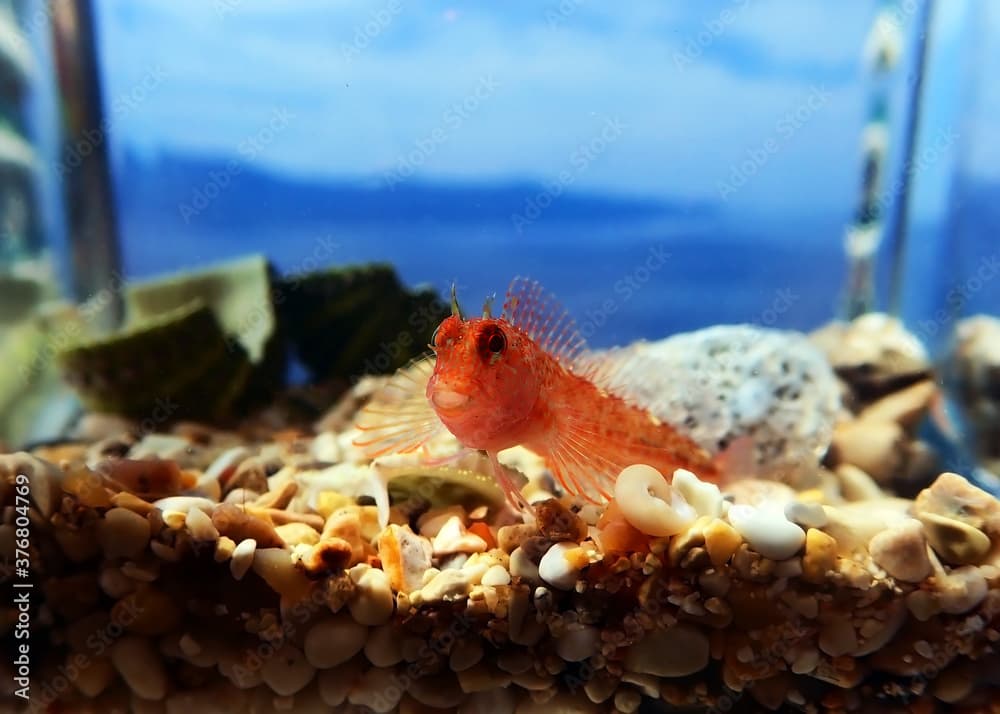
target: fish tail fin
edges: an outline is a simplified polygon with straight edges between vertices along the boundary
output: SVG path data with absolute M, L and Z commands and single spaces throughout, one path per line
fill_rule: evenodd
M 426 398 L 426 387 L 434 368 L 434 356 L 424 355 L 413 360 L 395 373 L 386 385 L 360 413 L 354 425 L 364 434 L 353 442 L 370 460 L 391 453 L 410 453 L 417 450 L 443 431 L 444 427 Z

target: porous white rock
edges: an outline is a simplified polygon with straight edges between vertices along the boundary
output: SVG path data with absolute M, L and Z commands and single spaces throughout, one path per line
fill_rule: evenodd
M 742 436 L 752 437 L 755 463 L 761 472 L 798 470 L 810 455 L 814 459 L 827 450 L 841 405 L 840 386 L 827 360 L 805 335 L 796 332 L 762 328 L 750 325 L 720 325 L 652 342 L 643 342 L 594 356 L 610 366 L 606 386 L 650 410 L 652 414 L 680 430 L 709 451 L 717 454 Z

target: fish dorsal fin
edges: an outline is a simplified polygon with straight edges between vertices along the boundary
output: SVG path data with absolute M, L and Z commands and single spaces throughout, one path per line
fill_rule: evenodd
M 434 354 L 427 354 L 413 360 L 394 374 L 372 402 L 362 409 L 356 422 L 356 427 L 362 432 L 362 436 L 353 442 L 367 457 L 373 459 L 390 453 L 412 453 L 447 429 L 427 401 L 426 388 L 434 369 L 435 359 Z
M 551 293 L 546 292 L 539 282 L 523 277 L 515 277 L 508 288 L 503 308 L 503 318 L 526 333 L 536 344 L 566 366 L 571 367 L 579 356 L 586 348 L 586 343 L 572 317 Z
M 598 352 L 592 351 L 582 352 L 575 360 L 576 372 L 602 390 L 619 397 L 635 407 L 646 408 L 637 394 L 637 375 L 643 374 L 643 369 L 655 369 L 657 365 L 646 358 L 643 348 L 645 343 L 639 342 L 626 347 L 616 347 Z

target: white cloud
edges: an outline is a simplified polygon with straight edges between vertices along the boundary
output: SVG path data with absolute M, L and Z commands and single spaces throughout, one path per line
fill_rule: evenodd
M 391 8 L 391 3 L 308 3 L 277 11 L 276 4 L 245 1 L 223 14 L 216 9 L 228 0 L 161 1 L 137 5 L 122 1 L 108 5 L 103 19 L 110 94 L 127 92 L 150 66 L 165 66 L 169 79 L 120 122 L 121 137 L 131 143 L 227 153 L 264 127 L 276 106 L 290 109 L 296 117 L 263 153 L 260 160 L 300 173 L 375 174 L 395 166 L 398 157 L 443 124 L 446 108 L 467 98 L 483 76 L 492 76 L 500 85 L 458 128 L 453 128 L 421 166 L 425 175 L 479 178 L 526 176 L 550 178 L 566 167 L 577 146 L 593 137 L 606 117 L 619 116 L 629 128 L 578 177 L 578 185 L 714 198 L 734 163 L 774 133 L 784 113 L 796 108 L 811 89 L 808 76 L 773 71 L 797 63 L 807 67 L 840 67 L 859 58 L 869 16 L 858 10 L 836 12 L 817 0 L 804 9 L 793 0 L 753 0 L 719 35 L 713 35 L 696 63 L 680 69 L 675 57 L 720 11 L 741 1 L 703 7 L 638 3 L 602 16 L 583 4 L 555 28 L 547 26 L 546 7 L 514 5 L 510 18 L 463 7 L 453 23 L 435 11 L 407 3 L 346 63 L 343 53 L 379 9 Z M 843 83 L 831 89 L 831 101 L 792 136 L 735 198 L 747 203 L 787 201 L 788 182 L 826 202 L 849 201 L 857 176 L 855 156 L 864 100 L 859 87 Z M 757 48 L 749 59 L 729 55 L 733 40 Z

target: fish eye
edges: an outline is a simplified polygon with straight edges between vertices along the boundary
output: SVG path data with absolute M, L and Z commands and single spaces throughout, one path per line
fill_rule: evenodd
M 489 326 L 480 333 L 478 341 L 479 352 L 485 358 L 495 359 L 505 352 L 507 345 L 507 340 L 503 330 L 494 325 Z

